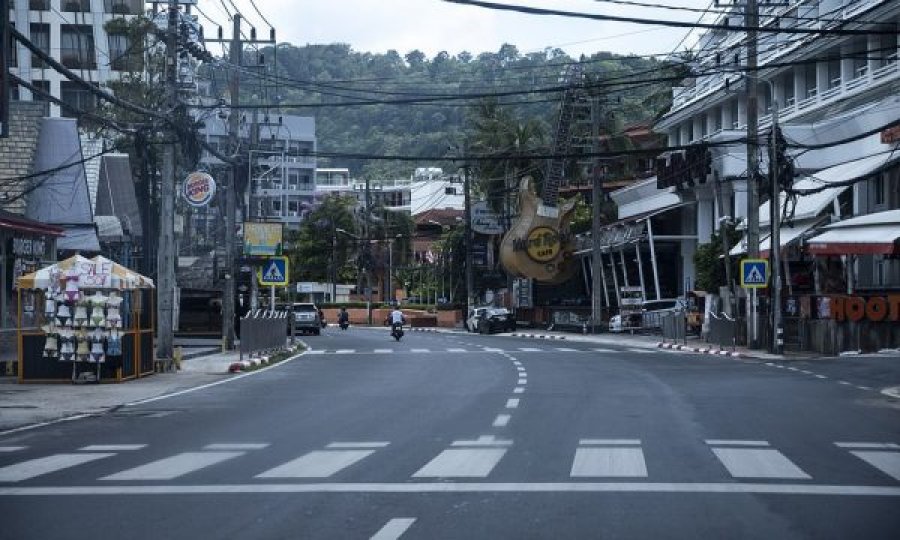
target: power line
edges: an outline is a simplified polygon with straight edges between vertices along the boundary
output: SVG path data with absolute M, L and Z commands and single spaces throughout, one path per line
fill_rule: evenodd
M 546 9 L 527 6 L 507 4 L 501 4 L 479 0 L 441 0 L 445 2 L 478 7 L 494 10 L 515 12 L 533 15 L 550 16 L 557 16 L 604 21 L 623 22 L 637 24 L 689 28 L 702 28 L 738 32 L 753 30 L 760 32 L 780 34 L 805 34 L 862 35 L 881 34 L 892 35 L 896 34 L 896 30 L 858 29 L 860 30 L 840 28 L 818 29 L 794 27 L 782 28 L 772 28 L 764 26 L 732 26 L 728 25 L 698 22 L 694 23 L 671 20 L 630 17 Z

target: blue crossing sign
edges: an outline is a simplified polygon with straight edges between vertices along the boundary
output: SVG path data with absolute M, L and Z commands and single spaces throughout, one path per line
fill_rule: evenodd
M 767 287 L 768 277 L 768 260 L 764 259 L 741 259 L 741 286 L 744 288 L 763 288 Z
M 286 286 L 288 283 L 288 257 L 271 257 L 264 260 L 258 273 L 259 284 L 266 286 Z

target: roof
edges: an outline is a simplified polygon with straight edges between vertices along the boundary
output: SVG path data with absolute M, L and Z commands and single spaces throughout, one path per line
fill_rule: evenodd
M 103 156 L 101 165 L 96 199 L 96 216 L 113 216 L 119 219 L 121 232 L 126 233 L 134 237 L 142 237 L 142 227 L 140 211 L 135 190 L 135 184 L 132 177 L 129 156 L 125 154 L 111 154 Z
M 900 209 L 860 216 L 835 223 L 823 228 L 824 232 L 810 239 L 808 243 L 810 253 L 817 255 L 878 254 L 887 255 L 892 255 L 900 253 Z
M 16 230 L 16 231 L 46 235 L 51 236 L 60 236 L 64 233 L 64 229 L 60 227 L 46 224 L 38 221 L 32 220 L 16 214 L 0 209 L 0 228 Z
M 436 222 L 442 226 L 454 226 L 464 216 L 464 211 L 459 209 L 447 208 L 440 209 L 434 208 L 423 212 L 414 216 L 415 225 L 435 225 L 431 222 Z

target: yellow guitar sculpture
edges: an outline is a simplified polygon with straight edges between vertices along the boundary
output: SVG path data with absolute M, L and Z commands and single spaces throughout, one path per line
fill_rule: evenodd
M 573 102 L 578 96 L 577 90 L 570 85 L 563 96 L 554 144 L 554 156 L 549 162 L 541 197 L 536 196 L 529 177 L 522 178 L 519 199 L 519 214 L 501 242 L 500 251 L 501 262 L 507 271 L 519 277 L 525 277 L 552 283 L 560 283 L 570 278 L 578 266 L 573 263 L 574 237 L 570 232 L 569 224 L 578 198 L 558 204 L 558 191 L 564 168 L 564 157 L 567 153 L 569 144 L 569 127 L 573 113 Z M 581 74 L 581 64 L 574 64 L 566 76 L 569 81 L 577 81 Z

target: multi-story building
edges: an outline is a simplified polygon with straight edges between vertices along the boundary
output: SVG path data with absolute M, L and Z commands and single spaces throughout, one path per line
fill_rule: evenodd
M 289 115 L 267 115 L 257 122 L 258 134 L 250 152 L 249 183 L 239 197 L 242 202 L 241 217 L 253 221 L 272 221 L 284 223 L 286 227 L 297 228 L 302 218 L 302 212 L 313 205 L 316 192 L 316 143 L 314 118 Z M 224 152 L 230 152 L 232 144 L 228 129 L 228 119 L 215 116 L 205 121 L 204 133 L 208 142 L 214 147 Z M 240 137 L 245 145 L 250 140 L 252 121 L 241 122 Z M 210 168 L 222 167 L 222 163 L 214 157 L 206 156 L 202 161 Z
M 842 292 L 857 290 L 900 287 L 900 263 L 894 254 L 871 255 L 845 250 L 838 264 L 809 253 L 803 245 L 820 232 L 823 225 L 856 215 L 900 208 L 900 180 L 898 138 L 890 127 L 900 119 L 900 69 L 897 25 L 900 20 L 900 3 L 887 0 L 792 0 L 781 5 L 761 7 L 758 43 L 758 71 L 747 73 L 747 34 L 737 28 L 745 25 L 742 6 L 720 16 L 720 26 L 702 35 L 692 68 L 695 75 L 673 90 L 673 106 L 654 127 L 667 136 L 669 146 L 690 145 L 693 150 L 670 152 L 657 163 L 657 177 L 614 193 L 622 223 L 596 246 L 612 253 L 651 243 L 658 253 L 649 261 L 638 248 L 637 264 L 626 266 L 624 257 L 617 278 L 641 283 L 648 297 L 662 288 L 680 295 L 693 288 L 696 276 L 692 257 L 699 244 L 708 243 L 721 220 L 734 220 L 744 229 L 749 215 L 746 87 L 757 83 L 761 205 L 758 209 L 762 255 L 768 254 L 769 218 L 767 142 L 775 120 L 783 131 L 797 175 L 779 207 L 783 220 L 780 243 L 787 260 L 783 270 L 788 294 Z M 658 275 L 660 246 L 678 271 Z M 667 220 L 669 228 L 660 240 L 657 220 Z M 733 255 L 747 252 L 746 241 L 731 250 Z M 799 33 L 779 32 L 779 28 L 810 32 Z
M 89 82 L 99 85 L 118 77 L 125 71 L 140 70 L 141 54 L 129 54 L 132 45 L 125 34 L 107 32 L 106 23 L 115 18 L 131 18 L 144 12 L 144 0 L 10 0 L 10 23 L 21 33 L 44 52 Z M 96 98 L 77 83 L 68 80 L 20 43 L 16 43 L 10 58 L 10 72 L 81 110 L 89 110 L 95 108 Z M 28 101 L 41 98 L 25 88 L 11 86 L 11 99 Z M 72 114 L 55 104 L 50 104 L 50 116 L 56 116 Z

